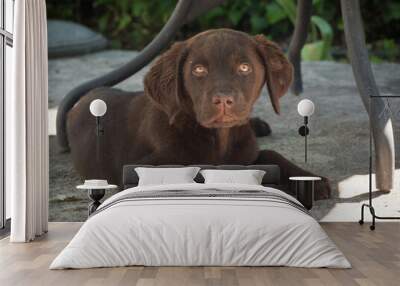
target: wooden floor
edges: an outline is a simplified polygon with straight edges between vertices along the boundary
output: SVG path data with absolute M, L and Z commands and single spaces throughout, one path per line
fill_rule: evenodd
M 329 235 L 352 263 L 353 268 L 348 270 L 336 269 L 311 269 L 280 267 L 134 267 L 91 269 L 85 270 L 48 270 L 48 266 L 81 226 L 81 223 L 50 223 L 49 234 L 29 244 L 10 244 L 7 238 L 0 241 L 0 286 L 35 285 L 69 286 L 82 285 L 138 285 L 142 286 L 159 285 L 175 286 L 184 285 L 257 285 L 347 285 L 380 285 L 385 286 L 400 285 L 400 223 L 379 223 L 375 232 L 370 231 L 367 225 L 361 226 L 355 223 L 326 223 L 322 225 Z

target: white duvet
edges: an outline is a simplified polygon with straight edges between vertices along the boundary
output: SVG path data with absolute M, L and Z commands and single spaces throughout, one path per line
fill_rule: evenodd
M 225 184 L 192 184 L 149 186 L 131 188 L 112 196 L 99 207 L 104 209 L 87 220 L 72 240 L 51 264 L 50 269 L 108 267 L 133 265 L 160 266 L 279 266 L 349 268 L 350 264 L 316 221 L 311 216 L 288 204 L 252 198 L 239 198 L 229 197 L 223 198 L 205 197 L 165 198 L 157 198 L 127 201 L 111 204 L 117 199 L 134 192 L 178 190 L 201 190 L 212 188 L 229 191 L 250 190 L 259 190 L 282 196 L 298 203 L 295 199 L 276 189 L 251 185 Z

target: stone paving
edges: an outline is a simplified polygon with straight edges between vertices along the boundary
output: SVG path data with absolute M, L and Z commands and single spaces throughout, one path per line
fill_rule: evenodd
M 281 116 L 274 114 L 265 89 L 255 106 L 253 113 L 269 122 L 272 128 L 272 135 L 259 139 L 260 147 L 276 150 L 295 162 L 316 173 L 331 179 L 334 195 L 334 199 L 317 202 L 312 211 L 314 216 L 325 221 L 339 220 L 346 221 L 355 221 L 359 219 L 359 205 L 367 199 L 368 181 L 368 118 L 357 91 L 350 65 L 332 62 L 303 62 L 304 92 L 300 97 L 289 94 L 281 99 Z M 130 51 L 111 50 L 78 57 L 49 60 L 49 94 L 50 120 L 49 125 L 50 135 L 54 133 L 56 107 L 66 93 L 79 84 L 116 68 L 134 57 L 138 53 Z M 50 221 L 80 221 L 86 218 L 87 195 L 74 188 L 80 181 L 73 169 L 68 155 L 57 152 L 55 137 L 51 135 L 50 142 Z M 381 92 L 385 94 L 400 94 L 400 64 L 384 63 L 372 66 Z M 314 101 L 316 110 L 310 120 L 309 163 L 304 165 L 304 139 L 298 135 L 297 130 L 303 120 L 297 113 L 297 103 L 304 98 L 308 98 Z M 396 173 L 395 189 L 389 194 L 378 194 L 375 203 L 379 215 L 400 215 L 400 171 Z M 144 68 L 139 73 L 117 86 L 127 90 L 143 90 L 142 79 L 148 68 Z M 400 117 L 394 123 L 396 131 L 394 140 L 400 143 Z M 400 99 L 389 101 L 392 107 L 400 107 Z M 400 161 L 397 155 L 396 168 L 400 167 Z M 400 154 L 400 144 L 395 151 Z

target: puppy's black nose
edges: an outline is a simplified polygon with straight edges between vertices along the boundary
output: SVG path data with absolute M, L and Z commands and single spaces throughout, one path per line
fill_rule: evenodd
M 231 107 L 234 103 L 234 98 L 232 96 L 228 96 L 224 95 L 220 96 L 219 95 L 217 96 L 213 96 L 212 101 L 212 103 L 218 106 L 222 106 L 222 105 L 226 107 Z

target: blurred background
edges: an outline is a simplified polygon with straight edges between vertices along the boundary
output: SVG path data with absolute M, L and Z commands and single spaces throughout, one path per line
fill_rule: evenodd
M 153 39 L 166 22 L 176 4 L 177 0 L 74 0 L 47 0 L 48 18 L 52 19 L 67 20 L 80 23 L 106 36 L 112 48 L 140 50 Z M 182 29 L 177 38 L 184 39 L 203 30 L 219 27 L 227 27 L 244 31 L 253 34 L 261 33 L 266 35 L 271 39 L 281 44 L 283 48 L 287 47 L 293 30 L 296 13 L 296 0 L 231 0 L 200 17 Z M 360 1 L 366 35 L 370 50 L 371 58 L 373 62 L 400 60 L 399 38 L 400 32 L 400 1 L 392 0 L 370 0 Z M 345 60 L 345 55 L 343 25 L 340 8 L 340 1 L 317 0 L 313 2 L 313 14 L 308 43 L 302 54 L 304 60 Z

